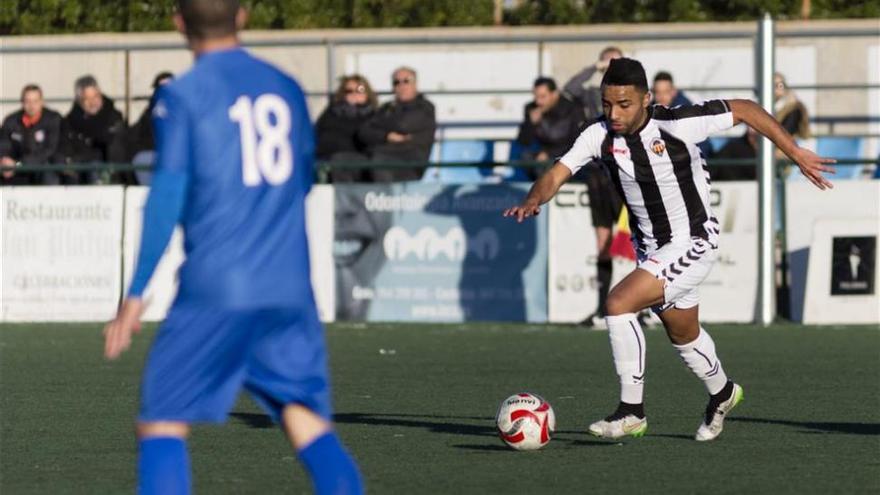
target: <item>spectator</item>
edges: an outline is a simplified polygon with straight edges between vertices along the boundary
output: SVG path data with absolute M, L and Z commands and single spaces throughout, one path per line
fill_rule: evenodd
M 369 83 L 363 76 L 356 74 L 342 78 L 330 104 L 319 117 L 316 124 L 317 144 L 316 157 L 322 161 L 358 161 L 367 159 L 366 146 L 358 137 L 358 131 L 375 112 L 377 105 L 377 98 Z M 366 177 L 366 169 L 331 169 L 330 176 L 332 182 L 360 182 Z
M 587 123 L 592 123 L 603 114 L 602 99 L 599 83 L 589 81 L 598 73 L 603 74 L 612 59 L 622 58 L 623 54 L 619 47 L 609 46 L 603 49 L 597 62 L 585 68 L 575 75 L 564 85 L 563 90 L 570 99 L 582 106 Z
M 787 85 L 785 78 L 782 74 L 776 73 L 774 76 L 774 95 L 775 99 L 774 110 L 775 117 L 786 130 L 795 137 L 801 139 L 810 139 L 809 118 L 806 108 L 791 89 Z
M 407 67 L 401 67 L 394 71 L 392 80 L 395 97 L 393 101 L 381 105 L 377 111 L 359 130 L 358 137 L 367 147 L 373 161 L 382 162 L 397 161 L 418 162 L 423 165 L 428 162 L 436 128 L 435 112 L 434 105 L 417 91 L 417 75 L 414 69 Z M 372 179 L 377 182 L 416 180 L 420 179 L 425 166 L 417 167 L 371 170 Z
M 758 133 L 748 126 L 746 133 L 739 137 L 730 140 L 715 154 L 714 158 L 721 159 L 755 159 L 757 155 Z M 749 165 L 732 165 L 712 166 L 710 170 L 710 176 L 713 181 L 756 180 L 756 166 L 754 163 Z
M 692 104 L 691 100 L 685 96 L 683 91 L 679 91 L 675 85 L 671 74 L 666 71 L 659 71 L 654 78 L 652 88 L 652 92 L 654 99 L 654 104 L 657 104 L 668 107 L 673 107 Z
M 63 160 L 67 163 L 126 162 L 125 143 L 123 137 L 125 125 L 122 114 L 114 108 L 114 101 L 103 94 L 93 76 L 87 75 L 78 79 L 75 84 L 75 93 L 76 99 L 62 126 L 62 140 Z M 69 174 L 80 183 L 95 183 L 98 175 L 91 171 L 78 174 Z M 129 183 L 129 173 L 115 178 Z
M 52 161 L 57 151 L 60 134 L 61 120 L 60 114 L 44 106 L 42 90 L 38 85 L 30 84 L 22 88 L 21 97 L 22 109 L 5 118 L 0 129 L 0 165 L 11 166 L 19 163 L 25 165 L 46 165 Z M 4 170 L 2 174 L 4 183 L 17 184 L 60 184 L 58 173 L 48 172 L 31 175 L 16 174 L 14 170 Z
M 156 75 L 152 83 L 153 92 L 150 98 L 149 103 L 135 124 L 129 128 L 125 136 L 127 161 L 135 165 L 153 165 L 155 154 L 154 150 L 155 146 L 152 121 L 152 112 L 156 101 L 158 90 L 162 85 L 172 81 L 174 77 L 171 72 L 163 71 Z M 134 171 L 135 184 L 143 185 L 150 185 L 153 171 L 140 169 Z
M 675 86 L 672 75 L 666 71 L 659 71 L 654 78 L 652 88 L 652 92 L 654 99 L 654 104 L 658 104 L 667 107 L 674 107 L 693 104 L 690 99 L 685 96 L 683 91 L 681 91 Z M 707 139 L 697 144 L 704 158 L 712 155 L 713 150 L 711 144 Z
M 583 167 L 575 180 L 586 182 L 590 206 L 590 211 L 596 239 L 596 285 L 598 297 L 596 310 L 580 323 L 586 326 L 596 328 L 604 328 L 605 307 L 611 284 L 613 273 L 613 265 L 611 251 L 613 228 L 619 217 L 622 206 L 622 200 L 614 187 L 605 167 L 598 161 L 589 166 Z M 597 62 L 585 68 L 569 80 L 564 87 L 564 92 L 582 106 L 587 123 L 591 124 L 603 114 L 601 87 L 601 78 L 595 75 L 605 73 L 611 61 L 622 57 L 624 53 L 618 48 L 611 45 L 602 50 Z
M 155 147 L 152 124 L 152 111 L 155 104 L 158 90 L 161 86 L 173 80 L 174 76 L 171 72 L 164 71 L 157 74 L 154 79 L 152 85 L 153 92 L 150 98 L 148 106 L 144 110 L 135 124 L 129 128 L 126 136 L 127 146 L 127 156 L 130 162 L 139 152 L 146 151 L 152 151 Z
M 527 151 L 523 157 L 543 161 L 554 159 L 564 154 L 571 146 L 577 137 L 583 124 L 584 118 L 581 108 L 563 96 L 559 91 L 553 78 L 540 77 L 533 83 L 533 92 L 534 100 L 525 106 L 524 118 L 519 127 L 517 141 L 526 148 L 537 145 L 537 150 L 532 157 Z M 537 177 L 537 169 L 531 168 L 528 173 L 532 179 Z

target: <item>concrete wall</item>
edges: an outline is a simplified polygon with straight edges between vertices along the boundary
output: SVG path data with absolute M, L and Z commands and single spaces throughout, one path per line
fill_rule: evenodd
M 555 76 L 561 83 L 585 65 L 595 60 L 603 47 L 615 43 L 627 53 L 642 58 L 649 72 L 660 68 L 673 70 L 680 86 L 752 86 L 754 78 L 753 44 L 756 22 L 709 24 L 654 24 L 545 27 L 503 27 L 245 32 L 244 42 L 257 45 L 253 51 L 293 74 L 310 94 L 309 103 L 314 116 L 327 104 L 323 93 L 333 86 L 336 78 L 352 68 L 367 74 L 378 90 L 388 91 L 391 62 L 417 66 L 422 90 L 485 89 L 489 94 L 435 96 L 439 120 L 518 120 L 521 116 L 521 104 L 529 99 L 530 80 L 540 74 Z M 144 107 L 153 76 L 162 69 L 181 73 L 192 61 L 176 33 L 151 33 L 0 37 L 0 116 L 15 110 L 21 86 L 32 81 L 41 85 L 52 107 L 66 113 L 71 104 L 73 80 L 86 72 L 96 76 L 106 93 L 117 100 L 117 105 L 133 122 Z M 777 23 L 777 66 L 789 72 L 790 84 L 877 84 L 880 79 L 872 70 L 880 65 L 880 35 L 878 19 Z M 880 115 L 880 90 L 804 91 L 803 96 L 814 115 Z M 694 92 L 695 99 L 717 96 L 748 96 L 749 91 Z M 880 126 L 842 125 L 837 132 L 880 132 Z M 499 90 L 523 90 L 519 96 Z M 261 46 L 276 43 L 284 46 Z

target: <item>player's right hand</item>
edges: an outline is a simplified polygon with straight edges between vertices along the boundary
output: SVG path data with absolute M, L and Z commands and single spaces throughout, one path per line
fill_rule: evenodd
M 118 312 L 116 317 L 106 325 L 103 332 L 105 339 L 104 355 L 106 359 L 113 360 L 117 358 L 123 352 L 128 349 L 131 343 L 131 336 L 132 332 L 139 332 L 141 328 L 140 318 L 143 310 L 143 303 L 141 299 L 137 298 L 127 298 L 123 303 Z
M 540 206 L 535 203 L 524 203 L 524 204 L 506 209 L 503 213 L 503 217 L 515 217 L 518 223 L 520 223 L 526 218 L 533 216 L 537 216 L 540 212 Z

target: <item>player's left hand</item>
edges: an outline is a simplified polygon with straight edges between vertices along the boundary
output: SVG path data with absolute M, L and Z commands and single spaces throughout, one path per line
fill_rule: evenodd
M 106 359 L 113 360 L 117 358 L 123 352 L 128 349 L 131 343 L 131 336 L 132 332 L 139 332 L 141 328 L 140 318 L 144 307 L 142 300 L 138 298 L 127 298 L 123 303 L 118 312 L 116 317 L 106 325 L 103 332 L 105 339 L 104 355 Z
M 515 217 L 518 223 L 520 223 L 526 218 L 533 216 L 537 216 L 540 212 L 540 206 L 536 203 L 527 202 L 520 205 L 506 209 L 503 213 L 503 217 Z
M 818 188 L 822 190 L 833 188 L 833 184 L 821 174 L 822 172 L 834 174 L 836 172 L 834 168 L 827 165 L 837 162 L 833 159 L 820 157 L 812 151 L 804 148 L 798 148 L 796 153 L 791 157 L 796 163 L 805 177 Z

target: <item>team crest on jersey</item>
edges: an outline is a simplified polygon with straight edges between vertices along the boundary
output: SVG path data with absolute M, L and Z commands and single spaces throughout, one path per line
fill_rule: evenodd
M 651 144 L 651 148 L 654 153 L 659 156 L 662 156 L 666 148 L 665 143 L 661 138 L 655 138 Z

